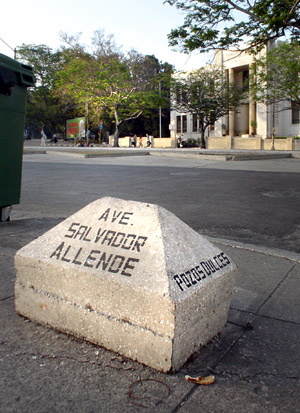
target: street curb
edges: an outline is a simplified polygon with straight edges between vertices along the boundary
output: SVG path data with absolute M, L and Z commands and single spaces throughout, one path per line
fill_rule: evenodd
M 88 153 L 87 153 L 83 151 L 66 150 L 62 151 L 56 150 L 47 150 L 46 153 L 48 155 L 52 155 L 65 156 L 77 158 L 88 158 L 109 157 L 134 156 L 140 156 L 149 155 L 149 152 L 124 152 L 118 151 L 120 152 L 110 151 L 101 151 L 97 152 L 95 151 Z
M 162 150 L 155 152 L 150 151 L 150 155 L 154 156 L 169 157 L 185 158 L 205 160 L 211 160 L 234 161 L 261 160 L 274 159 L 290 159 L 294 157 L 290 152 L 286 153 L 273 153 L 275 152 L 267 153 L 257 153 L 249 152 L 251 153 L 241 152 L 223 152 L 225 153 L 219 152 L 209 151 L 205 152 L 201 152 L 193 150 L 192 152 L 181 150 Z M 296 154 L 295 158 L 299 156 Z
M 249 250 L 247 251 L 263 254 L 280 258 L 289 260 L 300 264 L 300 254 L 296 253 L 296 252 L 267 247 L 244 243 L 232 240 L 225 239 L 221 238 L 217 238 L 204 235 L 211 243 L 216 243 L 238 249 Z

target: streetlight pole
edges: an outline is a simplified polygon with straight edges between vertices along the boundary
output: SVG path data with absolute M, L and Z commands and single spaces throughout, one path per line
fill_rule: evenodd
M 161 139 L 162 136 L 162 118 L 161 101 L 161 82 L 159 79 L 159 95 L 160 99 L 159 114 L 159 135 Z
M 273 128 L 272 131 L 272 143 L 271 150 L 275 150 L 274 140 L 275 128 Z
M 272 131 L 272 145 L 271 150 L 275 150 L 274 140 L 275 128 L 275 103 L 273 103 L 272 108 L 272 122 L 273 126 Z
M 158 71 L 159 79 L 159 111 L 159 136 L 161 139 L 162 135 L 162 127 L 161 123 L 162 123 L 161 119 L 162 117 L 161 100 L 161 85 L 160 74 L 160 70 Z M 155 68 L 154 71 L 154 75 L 156 79 L 157 73 L 156 69 Z

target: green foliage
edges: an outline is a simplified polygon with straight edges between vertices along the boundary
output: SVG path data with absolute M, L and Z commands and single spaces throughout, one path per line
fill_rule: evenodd
M 292 137 L 290 136 L 279 136 L 275 135 L 275 139 L 287 139 Z M 291 138 L 296 139 L 300 139 L 300 136 L 294 136 Z
M 161 109 L 161 118 L 162 136 L 169 136 L 170 112 L 170 81 L 173 71 L 173 67 L 167 63 L 162 63 L 154 56 L 147 55 L 142 57 L 138 70 L 141 83 L 145 88 L 151 99 L 151 104 L 149 105 L 147 100 L 140 117 L 132 121 L 122 125 L 121 130 L 123 134 L 127 135 L 136 134 L 139 136 L 147 134 L 159 136 L 159 109 Z
M 37 131 L 41 127 L 46 125 L 46 131 L 48 135 L 52 135 L 56 131 L 62 131 L 66 116 L 70 116 L 74 110 L 69 104 L 70 102 L 66 105 L 62 103 L 56 93 L 55 81 L 57 72 L 60 68 L 62 63 L 62 56 L 61 52 L 55 52 L 49 47 L 45 45 L 27 45 L 23 44 L 18 49 L 18 59 L 23 62 L 33 67 L 33 70 L 37 80 L 35 87 L 29 89 L 28 94 L 28 100 L 26 114 L 26 122 L 30 129 Z
M 118 139 L 120 132 L 120 128 L 125 122 L 129 122 L 139 118 L 143 112 L 145 117 L 151 116 L 152 110 L 160 105 L 165 105 L 165 96 L 159 93 L 159 81 L 165 81 L 160 65 L 154 56 L 143 56 L 133 50 L 125 54 L 115 44 L 113 36 L 105 36 L 103 31 L 96 31 L 93 40 L 94 49 L 92 53 L 86 52 L 77 42 L 72 53 L 69 48 L 64 51 L 66 58 L 64 67 L 58 74 L 57 86 L 64 99 L 71 97 L 79 104 L 88 104 L 90 113 L 101 119 L 105 113 L 109 118 L 114 119 L 115 135 L 114 145 L 118 147 Z M 170 79 L 171 72 L 169 71 L 168 75 Z
M 37 81 L 37 87 L 41 87 L 49 89 L 53 89 L 54 85 L 55 74 L 59 69 L 61 62 L 61 52 L 55 52 L 49 47 L 45 45 L 28 45 L 22 44 L 17 51 L 19 60 L 20 60 L 33 67 L 34 71 Z
M 300 44 L 284 42 L 272 48 L 265 56 L 255 59 L 255 71 L 252 75 L 252 85 L 251 92 L 254 99 L 265 104 L 270 105 L 276 103 L 280 103 L 280 110 L 291 109 L 291 101 L 300 107 L 300 83 L 299 79 L 300 67 Z
M 125 133 L 132 128 L 132 133 L 136 133 L 135 128 L 139 128 L 141 132 L 156 133 L 154 125 L 158 125 L 158 109 L 161 108 L 165 129 L 169 124 L 169 103 L 170 79 L 172 72 L 172 66 L 167 63 L 162 64 L 153 56 L 144 56 L 133 50 L 125 54 L 116 44 L 112 35 L 105 36 L 104 32 L 100 30 L 95 32 L 92 41 L 92 46 L 88 49 L 80 43 L 80 34 L 71 36 L 61 33 L 61 39 L 65 42 L 60 51 L 54 51 L 46 45 L 23 45 L 18 48 L 18 56 L 21 61 L 32 66 L 37 79 L 36 87 L 28 91 L 27 122 L 38 130 L 42 125 L 46 127 L 47 132 L 51 134 L 55 131 L 63 131 L 66 120 L 75 117 L 86 115 L 90 126 L 93 130 L 99 129 L 100 119 L 104 122 L 106 131 L 115 128 L 115 145 L 118 145 L 118 138 L 121 128 Z
M 188 148 L 191 147 L 197 147 L 201 146 L 201 141 L 202 140 L 198 139 L 189 138 L 182 141 L 182 147 Z
M 249 41 L 251 47 L 255 46 L 260 48 L 269 41 L 284 36 L 299 40 L 300 34 L 300 2 L 293 0 L 201 0 L 167 0 L 164 2 L 173 5 L 185 12 L 185 20 L 182 26 L 171 31 L 169 38 L 170 46 L 178 46 L 186 52 L 197 50 L 201 52 L 205 52 L 212 49 L 219 49 L 240 46 L 241 41 Z

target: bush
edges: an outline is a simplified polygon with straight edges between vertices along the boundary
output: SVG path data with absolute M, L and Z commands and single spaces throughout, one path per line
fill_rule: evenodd
M 187 148 L 188 147 L 196 147 L 200 146 L 200 139 L 194 140 L 196 139 L 190 138 L 183 140 L 182 145 Z
M 300 136 L 292 136 L 294 137 L 288 136 L 278 136 L 274 135 L 274 139 L 288 139 L 286 138 L 300 139 Z

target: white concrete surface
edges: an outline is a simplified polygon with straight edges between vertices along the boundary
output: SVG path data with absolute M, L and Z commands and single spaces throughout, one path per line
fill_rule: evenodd
M 179 369 L 191 355 L 221 331 L 226 321 L 236 270 L 235 266 L 227 255 L 162 207 L 155 205 L 106 197 L 93 202 L 17 252 L 15 262 L 17 276 L 15 286 L 15 303 L 17 312 L 33 320 L 86 339 L 159 370 L 166 371 Z

